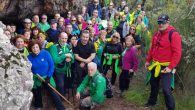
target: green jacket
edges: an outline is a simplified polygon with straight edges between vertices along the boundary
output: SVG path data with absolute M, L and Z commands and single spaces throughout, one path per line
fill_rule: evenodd
M 40 23 L 40 29 L 44 32 L 46 32 L 50 27 L 50 25 L 48 23 L 44 24 L 41 22 Z
M 55 66 L 55 71 L 59 72 L 60 73 L 64 73 L 71 77 L 71 73 L 70 71 L 71 65 L 74 61 L 74 55 L 72 51 L 71 46 L 67 44 L 63 46 L 60 45 L 60 44 L 57 44 L 53 45 L 50 49 L 50 53 L 54 62 Z M 71 53 L 72 54 L 72 58 L 71 62 L 67 62 L 65 61 L 66 59 L 65 53 L 66 55 L 67 53 Z
M 97 71 L 94 75 L 95 76 L 91 77 L 88 75 L 86 76 L 80 85 L 77 89 L 77 92 L 82 93 L 85 89 L 85 88 L 89 87 L 89 90 L 90 96 L 93 102 L 98 103 L 100 104 L 104 102 L 106 98 L 104 94 L 106 90 L 106 81 L 104 77 Z

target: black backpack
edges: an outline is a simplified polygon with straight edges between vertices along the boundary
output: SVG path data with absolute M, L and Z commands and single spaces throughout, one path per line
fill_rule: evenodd
M 173 29 L 169 31 L 169 37 L 168 35 L 169 39 L 169 40 L 171 44 L 172 36 L 173 32 L 177 32 L 177 31 Z
M 105 93 L 104 93 L 107 98 L 112 98 L 113 97 L 112 86 L 110 81 L 105 75 L 100 73 L 99 75 L 101 75 L 105 78 L 106 82 L 106 89 Z M 97 74 L 96 78 L 98 76 Z
M 106 89 L 105 94 L 107 98 L 112 98 L 113 97 L 112 86 L 110 81 L 107 77 L 103 75 L 106 80 Z

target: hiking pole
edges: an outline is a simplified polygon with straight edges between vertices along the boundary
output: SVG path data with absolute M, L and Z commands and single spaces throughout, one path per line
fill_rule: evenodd
M 60 96 L 69 104 L 74 108 L 74 105 L 69 101 L 60 93 L 49 83 L 46 84 L 55 92 Z M 38 78 L 42 81 L 45 82 L 45 79 L 44 79 L 38 74 L 35 75 L 39 77 Z

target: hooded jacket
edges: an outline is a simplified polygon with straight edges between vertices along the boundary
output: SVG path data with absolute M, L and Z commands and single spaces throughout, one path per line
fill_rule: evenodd
M 175 28 L 174 27 L 170 25 L 163 33 L 159 31 L 158 31 L 154 34 L 152 40 L 152 44 L 149 51 L 148 56 L 146 60 L 148 62 L 152 61 L 165 62 L 170 62 L 169 66 L 167 66 L 171 69 L 174 69 L 172 68 L 176 67 L 180 60 L 182 51 L 181 49 L 182 49 L 181 41 L 181 37 L 178 32 L 173 32 L 172 36 L 171 37 L 171 42 L 169 39 L 169 32 L 174 29 L 175 31 Z

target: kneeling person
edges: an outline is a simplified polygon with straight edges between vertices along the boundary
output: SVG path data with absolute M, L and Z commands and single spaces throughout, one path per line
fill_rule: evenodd
M 104 94 L 106 89 L 106 81 L 104 77 L 99 73 L 97 69 L 97 65 L 93 62 L 92 62 L 88 64 L 88 74 L 84 79 L 80 85 L 77 89 L 76 99 L 77 97 L 77 99 L 81 99 L 80 101 L 80 105 L 81 107 L 85 107 L 89 108 L 97 104 L 101 104 L 105 101 L 105 97 L 106 98 Z

